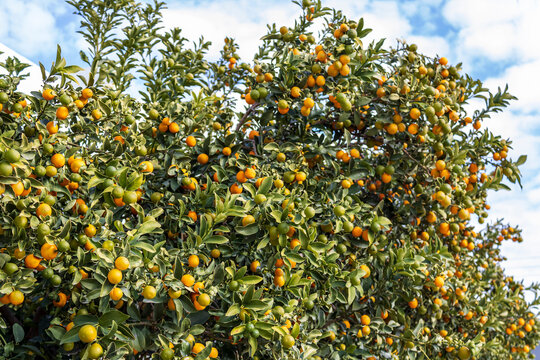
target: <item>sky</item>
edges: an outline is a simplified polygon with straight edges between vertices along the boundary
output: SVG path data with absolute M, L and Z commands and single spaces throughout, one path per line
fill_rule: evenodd
M 365 26 L 374 29 L 368 39 L 387 38 L 386 45 L 396 45 L 396 39 L 406 39 L 408 43 L 417 43 L 421 53 L 448 57 L 450 64 L 463 63 L 464 71 L 481 80 L 493 91 L 508 84 L 512 94 L 519 98 L 504 113 L 495 115 L 483 123 L 497 135 L 514 140 L 513 148 L 508 155 L 515 160 L 522 154 L 528 154 L 528 162 L 521 168 L 523 175 L 523 190 L 515 184 L 510 192 L 490 192 L 488 202 L 491 206 L 490 219 L 504 218 L 510 224 L 523 228 L 524 243 L 508 243 L 503 246 L 503 254 L 509 259 L 503 264 L 509 274 L 528 283 L 540 281 L 540 232 L 539 228 L 540 210 L 540 133 L 540 98 L 538 88 L 540 81 L 540 43 L 534 34 L 540 34 L 540 1 L 530 0 L 361 0 L 349 1 L 323 0 L 323 5 L 343 10 L 348 17 L 354 19 L 364 18 Z M 266 23 L 290 26 L 299 13 L 299 7 L 288 0 L 168 0 L 168 9 L 163 12 L 165 27 L 181 27 L 186 38 L 195 41 L 202 35 L 213 43 L 209 57 L 217 57 L 225 35 L 234 37 L 240 46 L 239 55 L 248 62 L 259 46 L 259 38 L 266 33 Z M 23 60 L 36 64 L 41 61 L 48 69 L 56 54 L 56 45 L 60 44 L 68 64 L 82 64 L 77 53 L 86 46 L 77 32 L 80 20 L 73 14 L 72 8 L 62 0 L 0 0 L 0 51 L 4 52 L 0 59 L 8 55 L 17 55 Z M 34 90 L 40 87 L 41 76 L 38 68 L 33 66 L 30 80 L 21 85 L 24 91 Z

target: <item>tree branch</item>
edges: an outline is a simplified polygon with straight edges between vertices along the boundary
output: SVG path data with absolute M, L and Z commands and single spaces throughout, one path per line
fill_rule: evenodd
M 405 154 L 419 166 L 423 169 L 429 173 L 431 173 L 430 172 L 429 168 L 428 168 L 422 164 L 416 159 L 410 155 L 410 154 L 406 149 L 402 149 Z
M 261 103 L 255 103 L 251 105 L 251 106 L 242 117 L 236 127 L 235 131 L 238 131 L 243 125 L 246 121 L 248 117 L 260 104 Z

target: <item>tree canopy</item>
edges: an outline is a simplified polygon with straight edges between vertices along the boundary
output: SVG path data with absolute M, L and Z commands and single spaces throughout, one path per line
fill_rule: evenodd
M 368 26 L 314 0 L 298 2 L 301 14 L 292 25 L 270 25 L 253 59 L 240 59 L 236 40 L 226 37 L 218 60 L 207 57 L 210 44 L 202 39 L 191 46 L 178 29 L 163 29 L 164 2 L 145 4 L 132 0 L 68 0 L 81 18 L 80 32 L 89 47 L 80 53 L 85 68 L 67 64 L 58 46 L 56 59 L 49 69 L 41 65 L 44 87 L 28 94 L 17 90 L 28 66 L 11 57 L 1 64 L 0 94 L 0 358 L 19 359 L 99 358 L 224 359 L 528 359 L 539 340 L 535 311 L 538 284 L 528 288 L 502 272 L 500 245 L 504 240 L 522 242 L 521 230 L 500 220 L 487 222 L 489 190 L 509 190 L 508 183 L 521 183 L 519 167 L 527 157 L 511 158 L 512 141 L 492 134 L 483 123 L 515 99 L 506 88 L 492 92 L 445 58 L 423 55 L 415 45 L 402 42 L 387 48 L 383 40 L 367 43 Z M 464 109 L 473 99 L 485 100 L 485 106 L 469 112 Z

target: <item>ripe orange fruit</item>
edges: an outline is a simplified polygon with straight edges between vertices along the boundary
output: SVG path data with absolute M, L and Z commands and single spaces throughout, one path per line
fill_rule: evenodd
M 208 163 L 209 158 L 207 154 L 206 154 L 203 153 L 198 155 L 197 160 L 198 163 L 203 165 L 207 163 Z
M 342 180 L 341 184 L 342 188 L 347 189 L 349 189 L 352 185 L 352 184 L 349 180 L 345 179 L 343 180 Z
M 97 337 L 97 329 L 92 325 L 87 324 L 87 325 L 82 326 L 78 333 L 79 337 L 80 340 L 84 343 L 89 343 L 94 341 Z
M 112 300 L 117 301 L 121 299 L 123 295 L 123 291 L 120 288 L 116 287 L 110 291 L 109 295 Z
M 197 354 L 204 350 L 205 347 L 206 346 L 201 343 L 195 343 L 192 348 L 192 352 L 193 354 Z
M 72 172 L 78 173 L 82 167 L 86 165 L 83 159 L 81 158 L 76 158 L 75 160 L 74 158 L 70 165 L 70 168 Z M 69 164 L 69 161 L 68 162 Z
M 254 223 L 255 222 L 255 218 L 251 215 L 246 215 L 242 220 L 242 224 L 243 226 L 247 226 Z
M 188 265 L 193 268 L 197 267 L 198 266 L 200 261 L 198 256 L 196 255 L 190 255 L 188 259 Z
M 155 287 L 148 285 L 144 287 L 142 294 L 145 299 L 152 299 L 156 297 L 157 291 Z
M 88 99 L 92 97 L 93 97 L 93 91 L 91 89 L 87 88 L 85 88 L 84 90 L 83 88 L 81 95 L 84 99 Z
M 120 270 L 123 271 L 128 269 L 130 265 L 130 264 L 129 260 L 125 257 L 123 256 L 121 256 L 115 259 L 115 267 Z
M 283 287 L 285 283 L 285 279 L 284 276 L 275 276 L 274 279 L 274 284 L 278 287 Z
M 122 278 L 122 272 L 118 269 L 115 268 L 110 270 L 107 276 L 108 279 L 111 284 L 117 284 L 121 282 Z
M 93 119 L 94 120 L 96 121 L 101 119 L 102 115 L 102 112 L 98 109 L 94 109 L 93 111 L 92 109 L 91 115 Z
M 36 210 L 36 215 L 39 217 L 44 217 L 49 216 L 53 213 L 52 212 L 51 206 L 45 203 L 41 203 Z
M 297 98 L 299 97 L 301 92 L 300 88 L 295 86 L 291 88 L 291 95 L 293 98 Z
M 42 93 L 42 97 L 47 101 L 53 100 L 54 99 L 56 95 L 54 91 L 51 89 L 45 89 Z
M 190 287 L 195 283 L 195 280 L 193 276 L 189 274 L 184 274 L 181 279 L 181 281 L 185 286 Z
M 54 154 L 51 158 L 51 162 L 56 168 L 60 168 L 64 166 L 66 161 L 64 156 L 62 154 L 58 153 L 56 154 Z
M 254 140 L 256 136 L 257 137 L 260 136 L 259 132 L 255 130 L 251 130 L 249 134 L 249 138 L 250 140 Z
M 164 133 L 168 131 L 168 125 L 164 122 L 163 122 L 158 126 L 158 130 L 162 133 Z
M 445 169 L 446 168 L 446 164 L 444 160 L 437 160 L 436 165 L 436 169 L 439 171 L 441 171 Z
M 314 106 L 314 100 L 311 98 L 306 98 L 303 103 L 306 108 L 313 108 Z
M 383 173 L 381 177 L 382 182 L 386 184 L 390 182 L 392 180 L 392 176 L 386 173 Z
M 17 290 L 15 290 L 9 294 L 9 300 L 13 305 L 17 306 L 23 303 L 24 301 L 24 295 L 21 291 Z
M 398 131 L 398 125 L 395 124 L 395 123 L 391 123 L 393 124 L 389 124 L 386 128 L 386 131 L 391 135 L 395 135 Z
M 361 321 L 362 325 L 370 325 L 371 320 L 369 316 L 367 315 L 362 315 L 361 317 Z
M 56 111 L 56 117 L 61 120 L 65 120 L 68 116 L 69 115 L 69 111 L 67 107 L 63 106 L 60 106 Z
M 244 172 L 244 174 L 247 179 L 251 179 L 255 178 L 256 174 L 255 170 L 251 168 L 247 168 Z
M 140 163 L 140 165 L 142 169 L 141 171 L 144 173 L 152 173 L 154 169 L 154 168 L 153 164 L 149 161 L 144 161 Z
M 413 123 L 408 126 L 407 130 L 410 134 L 415 135 L 418 133 L 418 128 L 419 128 L 417 124 Z
M 232 186 L 231 184 L 230 190 L 232 194 L 238 194 L 242 193 L 243 189 L 242 186 L 239 185 L 235 183 Z
M 54 259 L 57 255 L 58 251 L 56 245 L 47 243 L 44 243 L 41 248 L 40 253 L 41 251 L 41 256 L 46 260 L 50 260 Z
M 255 273 L 256 271 L 257 273 L 257 271 L 260 266 L 260 262 L 256 260 L 254 261 L 250 264 L 250 270 Z
M 347 65 L 343 65 L 339 72 L 340 74 L 340 75 L 344 76 L 348 76 L 350 73 L 350 67 Z
M 421 114 L 420 110 L 416 108 L 412 108 L 410 111 L 409 116 L 414 120 L 415 120 L 419 119 Z
M 174 134 L 178 133 L 180 129 L 179 125 L 175 122 L 172 122 L 169 126 L 168 128 L 170 132 Z
M 24 187 L 23 183 L 20 181 L 18 182 L 10 185 L 16 196 L 18 196 L 22 195 L 25 190 Z
M 25 262 L 25 266 L 28 268 L 32 268 L 33 269 L 37 268 L 41 261 L 42 260 L 36 257 L 32 254 L 28 254 L 30 255 L 27 255 L 24 262 Z
M 414 299 L 408 302 L 409 307 L 413 309 L 417 308 L 418 304 L 418 301 L 415 297 Z
M 94 237 L 96 234 L 97 230 L 94 225 L 90 224 L 84 230 L 86 236 L 88 236 L 90 238 Z
M 53 300 L 53 305 L 56 307 L 62 307 L 66 305 L 67 301 L 67 295 L 62 292 L 59 292 L 57 295 L 57 300 Z
M 55 124 L 54 121 L 49 121 L 46 126 L 49 133 L 49 135 L 53 135 L 57 133 L 58 133 L 58 125 Z
M 443 277 L 439 276 L 435 278 L 434 282 L 436 286 L 436 287 L 441 288 L 444 286 L 444 281 Z

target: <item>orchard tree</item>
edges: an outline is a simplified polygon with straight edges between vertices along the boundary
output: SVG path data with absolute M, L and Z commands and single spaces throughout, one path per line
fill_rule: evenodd
M 190 47 L 179 29 L 163 29 L 163 3 L 141 4 L 133 0 L 68 0 L 82 20 L 80 32 L 89 47 L 80 53 L 85 69 L 66 63 L 59 50 L 50 70 L 42 65 L 43 87 L 29 94 L 16 90 L 28 66 L 11 57 L 1 64 L 0 94 L 0 358 L 183 359 L 529 359 L 539 339 L 535 313 L 537 285 L 530 286 L 528 299 L 523 284 L 503 274 L 500 244 L 506 240 L 522 242 L 520 229 L 495 220 L 483 225 L 488 215 L 487 193 L 520 181 L 524 157 L 510 158 L 511 141 L 492 134 L 483 126 L 492 114 L 503 110 L 514 97 L 504 88 L 492 93 L 443 57 L 434 58 L 421 54 L 413 44 L 398 43 L 396 48 L 383 47 L 383 41 L 365 43 L 369 28 L 337 11 L 308 0 L 298 3 L 302 15 L 290 26 L 270 25 L 253 60 L 239 58 L 235 41 L 227 37 L 218 60 L 208 60 L 209 43 L 202 40 Z M 467 103 L 483 99 L 486 106 L 466 112 Z

